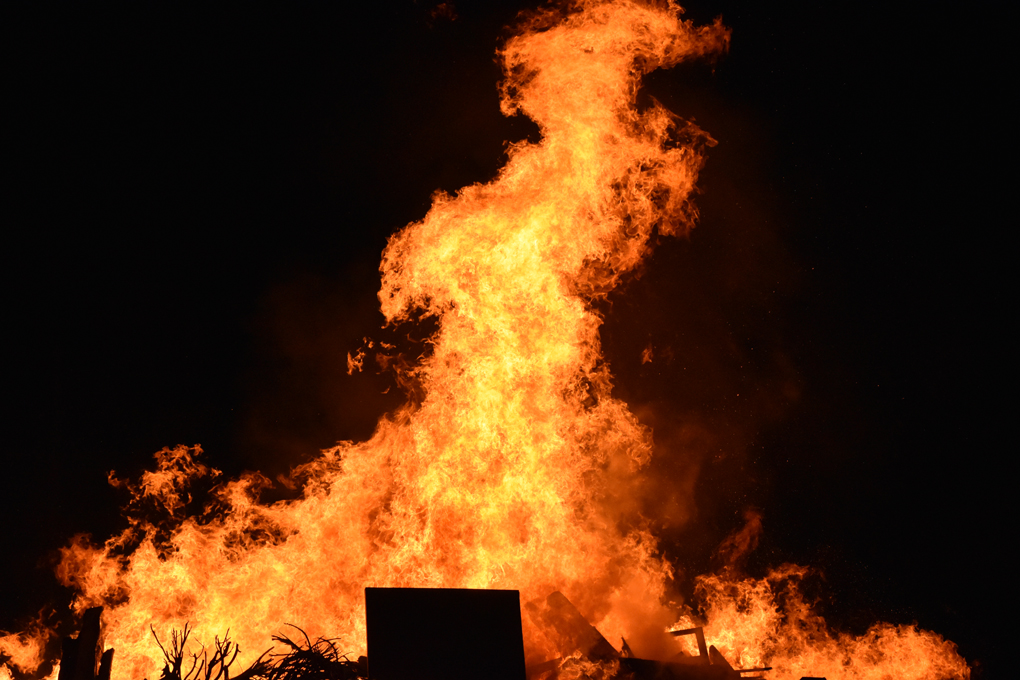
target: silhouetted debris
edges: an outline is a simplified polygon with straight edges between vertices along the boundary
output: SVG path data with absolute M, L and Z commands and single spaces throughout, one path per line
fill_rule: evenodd
M 713 646 L 709 646 L 709 656 L 710 662 L 714 665 L 718 665 L 732 670 L 732 667 L 722 654 Z
M 289 653 L 271 655 L 267 673 L 257 675 L 268 680 L 354 680 L 368 677 L 367 661 L 366 657 L 359 657 L 357 661 L 352 661 L 340 651 L 335 639 L 319 638 L 313 643 L 304 631 L 296 627 L 305 640 L 303 645 L 284 636 L 273 636 L 274 640 L 283 644 L 291 649 Z
M 85 611 L 82 619 L 81 630 L 77 638 L 65 637 L 62 641 L 62 652 L 58 680 L 109 680 L 110 676 L 114 649 L 103 650 L 103 641 L 101 622 L 102 607 L 95 607 Z
M 153 634 L 164 655 L 165 664 L 160 680 L 232 680 L 320 680 L 359 680 L 367 677 L 367 661 L 363 656 L 354 662 L 341 652 L 334 639 L 318 638 L 313 642 L 303 630 L 294 626 L 301 634 L 304 642 L 281 635 L 273 636 L 273 640 L 290 650 L 275 654 L 272 649 L 265 651 L 249 668 L 232 677 L 231 670 L 239 653 L 239 646 L 229 640 L 229 632 L 222 641 L 216 637 L 212 650 L 203 649 L 201 653 L 188 656 L 185 650 L 190 630 L 186 624 L 182 631 L 173 630 L 169 648 L 163 646 L 153 630 Z
M 215 636 L 211 654 L 209 648 L 203 647 L 201 653 L 191 654 L 187 660 L 186 643 L 191 631 L 186 623 L 182 631 L 172 631 L 169 649 L 163 645 L 156 634 L 154 628 L 150 628 L 164 656 L 165 665 L 161 674 L 161 680 L 230 680 L 231 676 L 230 670 L 236 660 L 240 650 L 237 644 L 229 641 L 229 632 L 221 639 Z M 264 672 L 268 667 L 265 652 L 249 669 L 235 676 L 235 680 L 245 678 L 264 677 Z
M 668 631 L 671 636 L 695 635 L 699 651 L 699 657 L 690 657 L 682 654 L 677 657 L 687 657 L 674 659 L 676 661 L 684 662 L 690 659 L 696 659 L 701 663 L 710 663 L 710 657 L 705 638 L 703 628 L 701 626 L 688 629 Z
M 669 661 L 636 658 L 626 640 L 622 640 L 623 652 L 618 652 L 563 594 L 557 591 L 551 594 L 544 602 L 533 602 L 526 605 L 534 621 L 545 626 L 548 637 L 557 643 L 562 657 L 536 664 L 528 668 L 528 680 L 554 680 L 560 676 L 579 677 L 608 677 L 614 680 L 735 680 L 743 677 L 741 673 L 758 672 L 772 669 L 734 669 L 716 648 L 706 644 L 703 628 L 699 627 L 671 632 L 673 636 L 694 635 L 698 642 L 699 656 L 680 655 Z
M 617 652 L 594 626 L 589 623 L 562 593 L 554 592 L 542 603 L 529 603 L 527 607 L 535 621 L 546 626 L 551 637 L 559 640 L 562 657 L 530 666 L 526 672 L 528 680 L 554 680 L 562 675 L 577 678 L 604 678 L 614 680 L 735 680 L 749 677 L 741 674 L 763 672 L 772 668 L 734 669 L 716 647 L 706 645 L 703 628 L 699 627 L 669 632 L 673 636 L 694 635 L 698 641 L 699 656 L 680 655 L 669 662 L 635 658 L 626 640 L 622 640 L 624 653 Z M 280 634 L 272 637 L 287 651 L 267 650 L 247 669 L 235 675 L 231 672 L 240 651 L 238 645 L 230 640 L 228 630 L 223 639 L 215 638 L 211 648 L 203 647 L 200 653 L 187 653 L 187 641 L 192 629 L 186 624 L 182 630 L 172 630 L 169 645 L 164 646 L 152 628 L 152 633 L 165 658 L 160 680 L 368 680 L 368 659 L 360 657 L 354 662 L 338 647 L 336 639 L 318 638 L 313 642 L 302 629 L 292 626 L 301 635 L 295 639 Z M 58 680 L 110 680 L 114 649 L 103 650 L 101 619 L 102 607 L 85 611 L 78 638 L 64 637 Z M 825 680 L 805 677 L 801 680 Z
M 375 680 L 526 680 L 526 672 L 522 626 L 520 594 L 517 590 L 438 588 L 391 588 L 369 587 L 365 589 L 367 646 L 371 677 Z
M 619 658 L 620 654 L 604 637 L 576 608 L 561 592 L 557 591 L 548 596 L 543 606 L 539 603 L 533 602 L 526 605 L 533 617 L 555 632 L 560 653 L 564 658 L 569 657 L 576 652 L 593 661 L 609 661 Z

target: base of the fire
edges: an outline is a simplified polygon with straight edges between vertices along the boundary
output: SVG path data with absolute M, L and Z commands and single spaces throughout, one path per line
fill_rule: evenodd
M 427 618 L 429 612 L 406 611 L 405 648 L 391 642 L 377 648 L 375 668 L 371 663 L 373 631 L 377 640 L 393 636 L 379 624 L 374 632 L 369 614 L 369 657 L 348 658 L 331 639 L 320 638 L 313 641 L 299 628 L 294 636 L 272 636 L 278 646 L 266 651 L 243 672 L 234 667 L 240 649 L 226 636 L 198 653 L 187 653 L 188 627 L 172 633 L 170 640 L 161 640 L 152 632 L 163 655 L 164 667 L 159 680 L 465 680 L 478 678 L 481 671 L 487 680 L 645 680 L 729 680 L 761 678 L 772 668 L 735 669 L 715 647 L 707 644 L 702 627 L 670 631 L 664 635 L 696 637 L 699 654 L 680 653 L 667 661 L 636 658 L 624 639 L 621 650 L 616 650 L 561 592 L 554 592 L 544 601 L 525 604 L 531 618 L 545 626 L 547 634 L 557 641 L 561 656 L 528 666 L 514 663 L 478 668 L 478 658 L 446 653 L 450 647 L 472 647 L 472 640 L 461 639 L 450 645 L 448 630 L 413 623 Z M 104 649 L 101 631 L 101 607 L 86 610 L 79 636 L 63 640 L 58 680 L 111 680 L 114 649 Z M 493 641 L 490 611 L 485 622 L 474 620 L 462 621 L 458 631 L 473 631 L 467 635 L 483 641 L 481 647 L 490 650 L 506 644 L 503 638 Z M 510 654 L 524 658 L 521 637 L 510 635 Z M 420 654 L 421 648 L 431 648 L 434 653 Z M 512 623 L 520 624 L 520 610 Z M 800 680 L 826 680 L 806 676 Z M 443 596 L 441 588 L 436 590 L 441 601 Z

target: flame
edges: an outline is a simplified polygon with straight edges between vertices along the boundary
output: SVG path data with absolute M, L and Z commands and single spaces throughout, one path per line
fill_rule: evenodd
M 652 435 L 611 392 L 611 377 L 601 357 L 598 314 L 590 304 L 606 294 L 648 253 L 651 234 L 680 234 L 692 227 L 697 214 L 689 199 L 710 137 L 656 104 L 638 111 L 635 98 L 642 74 L 727 48 L 730 33 L 719 22 L 701 28 L 680 20 L 678 6 L 584 0 L 565 9 L 534 14 L 500 52 L 506 74 L 500 97 L 504 114 L 524 113 L 540 125 L 542 142 L 512 144 L 507 162 L 493 182 L 466 187 L 456 195 L 436 194 L 426 217 L 393 235 L 382 256 L 381 309 L 391 325 L 428 315 L 437 321 L 431 353 L 406 372 L 422 396 L 381 421 L 369 442 L 342 443 L 292 474 L 304 482 L 302 499 L 266 505 L 256 499 L 267 481 L 256 473 L 220 484 L 202 513 L 190 514 L 194 484 L 220 474 L 202 463 L 199 447 L 166 449 L 156 454 L 156 469 L 127 484 L 133 493 L 128 530 L 99 546 L 80 536 L 64 549 L 58 576 L 78 592 L 75 609 L 104 604 L 106 643 L 117 650 L 114 676 L 141 678 L 157 673 L 160 654 L 149 625 L 164 637 L 189 621 L 196 644 L 207 644 L 227 630 L 242 650 L 241 663 L 255 659 L 286 623 L 297 623 L 312 636 L 337 637 L 345 651 L 364 653 L 366 586 L 514 588 L 525 603 L 562 590 L 610 640 L 662 634 L 677 616 L 665 603 L 673 573 L 640 515 L 614 501 L 650 459 Z M 729 586 L 706 579 L 711 635 L 736 660 L 780 665 L 782 622 L 767 581 L 738 583 L 759 604 L 741 608 L 721 595 Z M 556 655 L 538 627 L 525 622 L 527 656 L 538 660 Z M 890 650 L 914 637 L 891 627 L 874 632 Z M 363 351 L 348 357 L 349 373 L 362 367 Z M 951 650 L 934 647 L 930 653 L 950 658 Z M 154 510 L 163 515 L 163 524 L 146 519 Z
M 883 680 L 889 678 L 908 678 L 916 680 L 934 680 L 971 677 L 968 666 L 957 653 L 955 645 L 932 632 L 920 630 L 914 625 L 896 626 L 884 623 L 874 624 L 861 636 L 833 633 L 822 618 L 814 613 L 799 590 L 798 583 L 809 572 L 805 567 L 785 565 L 772 571 L 764 579 L 735 579 L 722 575 L 701 576 L 697 580 L 697 589 L 705 605 L 705 635 L 735 667 L 772 667 L 769 677 L 773 680 L 795 680 L 807 676 L 861 680 Z M 682 618 L 674 628 L 681 629 L 693 625 L 693 620 L 688 616 Z M 687 653 L 696 653 L 687 642 Z
M 12 666 L 19 668 L 32 668 L 38 666 L 44 650 L 45 643 L 49 637 L 45 630 L 37 628 L 22 634 L 8 634 L 0 635 L 0 654 L 7 658 Z M 0 680 L 10 680 L 11 672 L 7 664 L 0 663 Z

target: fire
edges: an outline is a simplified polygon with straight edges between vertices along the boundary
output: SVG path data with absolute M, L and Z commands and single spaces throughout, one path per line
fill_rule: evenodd
M 718 575 L 698 576 L 697 589 L 705 605 L 705 634 L 735 667 L 754 667 L 771 666 L 770 678 L 795 680 L 804 676 L 859 679 L 912 678 L 932 680 L 969 677 L 969 668 L 956 652 L 954 644 L 915 626 L 896 626 L 884 623 L 875 624 L 862 636 L 833 633 L 820 616 L 814 613 L 798 588 L 799 581 L 809 572 L 805 567 L 784 565 L 773 570 L 764 579 L 736 579 Z M 676 628 L 694 625 L 690 617 L 682 617 Z
M 566 10 L 535 14 L 500 51 L 506 74 L 500 97 L 504 114 L 524 113 L 540 125 L 542 142 L 515 144 L 496 180 L 435 196 L 428 215 L 392 236 L 382 258 L 381 308 L 391 325 L 428 315 L 438 322 L 430 353 L 407 373 L 425 395 L 382 420 L 369 442 L 344 442 L 293 473 L 304 482 L 302 499 L 266 505 L 256 499 L 266 480 L 255 474 L 219 484 L 207 513 L 186 515 L 193 483 L 219 474 L 201 462 L 201 449 L 180 447 L 156 453 L 157 467 L 131 486 L 130 529 L 98 546 L 78 537 L 64 551 L 59 576 L 78 591 L 75 609 L 105 605 L 106 644 L 117 649 L 114 676 L 153 677 L 161 659 L 149 626 L 165 637 L 189 621 L 199 645 L 228 630 L 249 662 L 270 645 L 270 636 L 288 623 L 300 624 L 311 636 L 335 637 L 354 655 L 365 652 L 365 586 L 513 588 L 529 603 L 560 589 L 611 640 L 657 640 L 677 619 L 668 584 L 673 574 L 640 516 L 615 501 L 651 456 L 651 434 L 611 392 L 611 377 L 600 355 L 600 317 L 591 306 L 647 255 L 651 234 L 679 234 L 692 227 L 697 214 L 689 199 L 710 137 L 657 104 L 638 111 L 636 95 L 643 73 L 727 49 L 729 33 L 720 22 L 700 28 L 679 19 L 679 7 L 585 0 Z M 729 584 L 705 578 L 710 638 L 741 664 L 775 664 L 778 678 L 833 672 L 871 662 L 855 641 L 834 638 L 798 603 L 798 616 L 816 627 L 806 632 L 776 608 L 770 579 Z M 948 675 L 966 676 L 966 668 L 947 642 L 911 629 L 878 627 L 866 637 L 882 640 L 889 658 L 925 657 Z M 532 661 L 556 656 L 539 628 L 525 621 L 525 645 Z M 849 672 L 848 677 L 930 677 L 898 671 Z M 143 517 L 155 507 L 170 523 L 158 526 Z M 350 369 L 360 368 L 363 354 L 348 358 Z

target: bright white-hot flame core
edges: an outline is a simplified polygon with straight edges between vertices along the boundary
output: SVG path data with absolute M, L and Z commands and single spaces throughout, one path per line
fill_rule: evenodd
M 163 636 L 189 622 L 200 645 L 228 630 L 249 662 L 270 645 L 270 635 L 293 622 L 313 636 L 336 637 L 354 655 L 365 651 L 365 586 L 519 588 L 524 603 L 562 590 L 610 640 L 662 634 L 678 615 L 665 604 L 670 573 L 641 517 L 606 501 L 650 459 L 651 434 L 611 392 L 610 376 L 601 358 L 598 330 L 602 319 L 591 307 L 647 254 L 652 233 L 677 234 L 691 227 L 696 214 L 689 200 L 709 137 L 656 104 L 639 112 L 635 99 L 642 74 L 690 58 L 726 50 L 729 32 L 719 23 L 699 28 L 680 20 L 678 7 L 621 2 L 580 1 L 568 11 L 536 15 L 500 51 L 507 75 L 502 90 L 502 111 L 527 115 L 540 126 L 542 141 L 514 145 L 496 180 L 435 197 L 428 215 L 391 237 L 382 259 L 381 310 L 392 324 L 423 314 L 438 320 L 431 353 L 410 371 L 425 396 L 381 421 L 369 442 L 341 444 L 297 471 L 305 480 L 303 499 L 267 505 L 254 501 L 260 478 L 254 475 L 219 486 L 220 513 L 200 519 L 178 515 L 191 480 L 215 474 L 196 460 L 194 450 L 180 448 L 157 453 L 158 468 L 134 486 L 136 501 L 157 503 L 176 525 L 168 534 L 137 518 L 127 532 L 99 547 L 78 539 L 65 551 L 60 577 L 79 591 L 76 608 L 105 604 L 107 645 L 116 648 L 115 678 L 154 677 L 161 659 L 149 625 Z M 536 661 L 556 654 L 540 631 L 525 620 L 526 652 Z M 739 639 L 725 648 L 739 656 Z

